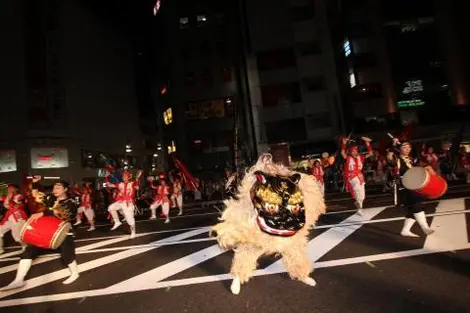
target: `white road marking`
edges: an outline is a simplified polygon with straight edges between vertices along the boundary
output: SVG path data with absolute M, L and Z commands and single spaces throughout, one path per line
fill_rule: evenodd
M 442 252 L 466 249 L 470 249 L 470 245 L 467 240 L 464 244 L 460 239 L 464 237 L 458 235 L 460 246 L 452 245 L 451 249 L 445 243 L 449 241 L 440 242 L 437 248 L 427 248 L 380 254 L 318 262 L 314 264 L 316 268 L 325 268 L 329 267 L 380 261 Z M 30 304 L 67 300 L 85 297 L 101 296 L 106 295 L 121 293 L 122 291 L 114 286 L 108 287 L 109 288 L 67 293 L 37 296 L 25 298 L 0 301 L 0 307 L 5 307 Z M 213 275 L 161 282 L 149 284 L 150 289 L 168 288 L 202 283 L 215 282 L 232 278 L 229 274 L 222 274 L 220 275 Z M 195 253 L 197 257 L 195 261 L 205 258 L 209 255 L 216 254 L 215 248 L 210 247 Z M 255 273 L 255 276 L 267 275 L 276 273 L 276 271 L 266 271 L 260 270 Z M 465 225 L 465 213 L 469 210 L 465 210 L 458 214 L 459 224 L 462 224 L 462 218 Z M 166 276 L 163 272 L 159 273 L 155 272 L 157 278 Z M 437 213 L 450 213 L 450 209 L 445 210 L 443 209 Z M 182 259 L 180 259 L 168 264 L 173 264 L 170 269 Z M 450 216 L 451 214 L 439 214 L 436 216 Z M 441 205 L 445 205 L 445 202 L 451 200 L 443 200 Z M 452 218 L 453 222 L 457 221 L 457 218 Z M 201 251 L 205 251 L 206 255 L 200 253 Z M 436 231 L 435 235 L 440 233 Z M 458 204 L 450 205 L 448 206 L 453 206 Z M 438 225 L 442 225 L 441 221 Z M 428 237 L 430 239 L 433 235 Z M 157 270 L 162 267 L 154 269 Z M 188 258 L 185 262 L 189 261 Z
M 363 225 L 365 221 L 368 221 L 386 209 L 386 207 L 379 207 L 366 210 L 365 209 L 362 217 L 358 214 L 354 214 L 337 225 L 341 227 L 330 228 L 329 230 L 317 236 L 307 244 L 308 253 L 313 262 L 315 262 L 346 239 Z M 260 271 L 271 272 L 271 271 L 276 272 L 284 271 L 282 264 L 282 258 L 271 265 Z M 358 224 L 349 225 L 348 224 L 356 222 Z M 342 225 L 348 225 L 343 227 Z
M 447 214 L 445 213 L 453 212 L 457 209 L 465 206 L 465 200 L 461 199 L 454 199 L 440 202 L 436 209 L 436 215 L 434 217 L 430 226 L 436 232 L 431 235 L 427 236 L 424 246 L 424 248 L 438 251 L 449 248 L 449 249 L 454 246 L 457 248 L 468 243 L 469 241 L 465 216 L 463 212 L 460 214 Z
M 82 272 L 93 269 L 100 266 L 106 265 L 110 263 L 118 261 L 159 248 L 157 247 L 150 247 L 141 249 L 127 250 L 81 264 L 78 267 L 79 271 Z M 34 288 L 69 276 L 70 274 L 68 269 L 63 269 L 28 280 L 26 286 L 22 288 L 1 293 L 0 294 L 0 298 L 3 298 L 13 294 Z M 209 228 L 201 229 L 190 231 L 167 238 L 156 241 L 157 242 L 163 242 L 181 240 L 196 236 L 209 230 Z

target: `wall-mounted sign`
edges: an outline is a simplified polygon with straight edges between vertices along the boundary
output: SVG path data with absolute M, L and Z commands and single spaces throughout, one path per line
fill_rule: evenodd
M 425 101 L 424 101 L 420 99 L 412 99 L 414 100 L 410 100 L 398 101 L 397 103 L 398 107 L 402 108 L 419 107 L 425 105 Z
M 403 90 L 402 89 L 402 94 L 406 95 L 409 94 L 413 93 L 422 92 L 424 91 L 423 84 L 422 80 L 411 80 L 405 82 L 405 86 Z
M 31 167 L 34 169 L 64 168 L 69 166 L 68 154 L 68 150 L 64 148 L 31 148 Z
M 0 150 L 0 173 L 10 172 L 17 171 L 16 154 L 15 150 Z
M 187 114 L 189 119 L 202 119 L 211 118 L 222 117 L 226 116 L 225 103 L 224 99 L 216 99 L 216 100 L 197 102 L 188 103 L 188 109 Z

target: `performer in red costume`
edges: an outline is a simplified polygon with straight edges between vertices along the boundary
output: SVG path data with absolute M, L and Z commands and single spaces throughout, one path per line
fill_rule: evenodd
M 162 212 L 165 217 L 165 223 L 170 223 L 169 215 L 170 201 L 169 196 L 170 194 L 169 187 L 165 180 L 165 177 L 162 173 L 159 177 L 160 181 L 160 185 L 156 187 L 152 186 L 152 188 L 156 189 L 156 195 L 153 202 L 150 207 L 151 213 L 151 219 L 156 219 L 156 209 L 160 206 L 162 206 Z
M 423 143 L 422 148 L 422 150 L 421 155 L 428 166 L 431 166 L 433 170 L 437 172 L 438 173 L 440 173 L 439 162 L 439 158 L 436 153 L 434 153 L 433 147 L 429 146 L 425 152 L 425 146 Z
M 90 226 L 87 231 L 91 231 L 95 230 L 94 215 L 95 217 L 94 211 L 92 205 L 91 196 L 92 190 L 90 186 L 90 183 L 86 183 L 84 187 L 82 192 L 79 191 L 80 201 L 80 206 L 77 211 L 76 222 L 74 226 L 80 225 L 82 223 L 82 219 L 83 213 L 87 219 Z
M 178 214 L 179 216 L 183 214 L 183 201 L 182 188 L 182 184 L 180 179 L 178 175 L 174 175 L 172 179 L 172 190 L 171 201 L 174 207 L 178 206 L 179 212 Z
M 365 155 L 360 155 L 357 146 L 353 145 L 349 147 L 348 152 L 346 152 L 346 147 L 349 140 L 348 138 L 343 138 L 342 142 L 341 153 L 345 160 L 344 171 L 346 186 L 352 197 L 355 201 L 355 205 L 358 210 L 358 214 L 363 215 L 363 202 L 365 199 L 365 182 L 363 173 L 364 163 L 365 159 L 373 155 L 370 143 L 371 139 L 366 137 L 360 137 L 365 142 L 368 153 Z
M 21 242 L 21 230 L 24 224 L 28 218 L 24 210 L 24 197 L 19 192 L 19 187 L 11 183 L 8 187 L 8 191 L 6 196 L 0 198 L 0 202 L 3 202 L 3 206 L 8 210 L 0 222 L 0 254 L 4 253 L 3 244 L 3 237 L 8 231 L 12 231 L 12 236 L 16 242 L 20 243 L 24 248 L 24 246 Z
M 314 160 L 313 165 L 311 171 L 311 173 L 315 178 L 319 187 L 321 193 L 324 197 L 325 190 L 324 181 L 324 172 L 323 167 L 320 160 L 319 159 L 315 159 L 317 160 Z
M 464 175 L 466 179 L 466 183 L 469 184 L 470 184 L 470 162 L 469 157 L 466 151 L 465 147 L 460 147 L 459 156 L 459 164 L 460 168 Z
M 135 221 L 134 217 L 135 203 L 135 193 L 139 186 L 139 179 L 142 174 L 142 171 L 139 171 L 136 176 L 136 180 L 132 182 L 132 174 L 127 170 L 123 170 L 122 177 L 123 181 L 116 184 L 109 183 L 108 186 L 111 188 L 116 188 L 118 193 L 116 197 L 116 201 L 109 206 L 108 210 L 112 217 L 114 222 L 114 224 L 111 230 L 115 230 L 122 225 L 118 215 L 118 210 L 122 210 L 126 219 L 126 220 L 130 227 L 131 233 L 130 239 L 135 238 L 136 232 Z

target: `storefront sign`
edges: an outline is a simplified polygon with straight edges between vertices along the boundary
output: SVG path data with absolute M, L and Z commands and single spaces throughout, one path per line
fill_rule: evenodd
M 64 148 L 31 148 L 31 167 L 34 169 L 64 168 L 69 166 L 68 154 L 68 150 Z
M 15 150 L 0 150 L 0 173 L 11 172 L 17 171 L 16 154 Z

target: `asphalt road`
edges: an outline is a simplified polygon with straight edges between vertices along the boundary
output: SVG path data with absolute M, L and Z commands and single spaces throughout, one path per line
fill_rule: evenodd
M 94 233 L 87 233 L 84 226 L 77 229 L 77 259 L 81 273 L 80 279 L 68 287 L 62 284 L 68 273 L 56 254 L 39 257 L 28 275 L 27 285 L 24 289 L 0 293 L 0 312 L 42 312 L 46 313 L 63 312 L 134 312 L 138 313 L 157 312 L 326 312 L 362 312 L 469 312 L 470 284 L 470 198 L 470 186 L 453 186 L 443 200 L 425 203 L 428 222 L 437 232 L 426 238 L 416 225 L 413 229 L 420 238 L 405 238 L 398 235 L 403 222 L 402 212 L 392 205 L 392 195 L 371 191 L 365 205 L 367 209 L 364 217 L 357 216 L 347 195 L 328 195 L 328 213 L 321 218 L 311 237 L 309 252 L 316 269 L 312 275 L 318 286 L 312 287 L 290 280 L 275 258 L 263 258 L 259 263 L 259 270 L 251 281 L 243 287 L 239 296 L 230 294 L 230 268 L 232 252 L 222 252 L 208 235 L 207 227 L 216 223 L 219 212 L 212 206 L 193 206 L 186 209 L 183 216 L 173 218 L 171 224 L 164 224 L 162 220 L 149 221 L 143 216 L 137 224 L 139 236 L 131 241 L 128 237 L 128 227 L 124 226 L 112 233 L 109 225 L 100 225 Z M 12 247 L 11 241 L 6 254 L 0 256 L 0 285 L 7 285 L 14 277 L 18 260 L 18 247 Z

